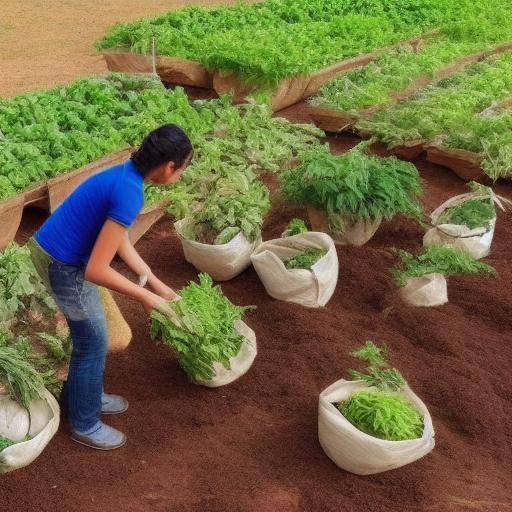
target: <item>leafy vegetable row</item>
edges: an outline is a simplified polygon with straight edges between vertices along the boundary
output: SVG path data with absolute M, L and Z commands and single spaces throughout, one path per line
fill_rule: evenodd
M 367 120 L 360 120 L 355 127 L 372 134 L 382 141 L 392 146 L 416 139 L 422 139 L 432 143 L 441 143 L 447 147 L 464 149 L 482 154 L 482 167 L 489 176 L 495 179 L 501 176 L 509 176 L 512 170 L 512 111 L 506 108 L 502 110 L 493 108 L 497 103 L 512 98 L 512 52 L 508 52 L 468 66 L 458 73 L 427 87 L 412 98 L 380 110 Z
M 358 110 L 385 104 L 391 100 L 393 93 L 405 90 L 414 85 L 415 81 L 421 78 L 431 78 L 444 67 L 465 56 L 484 51 L 502 42 L 512 40 L 512 28 L 508 11 L 501 16 L 497 15 L 490 20 L 474 20 L 450 24 L 419 48 L 409 45 L 405 45 L 382 52 L 378 59 L 364 66 L 350 70 L 336 77 L 324 85 L 316 95 L 310 99 L 310 103 L 315 106 L 354 113 Z
M 471 2 L 467 0 L 417 0 L 413 2 L 378 0 L 365 1 L 351 0 L 334 1 L 330 0 L 269 0 L 249 5 L 243 4 L 212 9 L 189 7 L 150 19 L 142 19 L 113 26 L 96 44 L 97 49 L 123 48 L 139 53 L 149 53 L 154 37 L 159 54 L 184 58 L 200 62 L 207 68 L 227 73 L 233 72 L 248 83 L 271 87 L 284 77 L 299 74 L 307 74 L 345 58 L 366 52 L 459 19 L 461 15 L 492 19 L 490 7 L 482 0 Z M 501 0 L 493 8 L 507 3 Z
M 194 165 L 204 169 L 218 165 L 222 154 L 229 151 L 231 159 L 238 165 L 274 170 L 284 161 L 291 159 L 302 146 L 312 141 L 321 132 L 313 128 L 293 125 L 282 119 L 272 119 L 269 110 L 254 105 L 239 109 L 232 106 L 227 98 L 216 102 L 199 102 L 191 105 L 182 89 L 167 91 L 159 81 L 152 77 L 112 74 L 106 77 L 79 80 L 69 85 L 39 92 L 33 92 L 10 99 L 0 99 L 0 200 L 12 196 L 33 184 L 80 167 L 108 153 L 139 142 L 148 131 L 164 123 L 174 122 L 181 125 L 190 136 L 197 150 Z M 161 196 L 154 190 L 147 193 L 151 200 L 158 200 Z

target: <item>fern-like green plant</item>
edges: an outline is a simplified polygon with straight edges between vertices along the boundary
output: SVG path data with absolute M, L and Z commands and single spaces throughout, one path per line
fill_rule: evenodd
M 293 236 L 299 234 L 304 233 L 309 231 L 307 226 L 304 220 L 297 218 L 293 218 L 289 223 L 287 227 L 282 236 L 285 237 Z
M 284 265 L 288 269 L 306 269 L 308 270 L 319 260 L 327 253 L 327 251 L 320 249 L 309 248 L 290 258 L 283 260 Z
M 355 393 L 347 400 L 339 404 L 339 411 L 358 429 L 368 434 L 381 439 L 395 441 L 414 439 L 421 437 L 424 426 L 423 418 L 419 412 L 413 408 L 406 398 L 400 395 L 376 389 L 367 389 Z
M 394 157 L 382 158 L 365 154 L 369 142 L 364 142 L 340 156 L 332 155 L 327 146 L 315 148 L 303 154 L 297 167 L 285 171 L 280 177 L 283 196 L 287 201 L 299 204 L 310 204 L 326 212 L 332 223 L 334 214 L 343 214 L 355 220 L 390 219 L 398 214 L 405 214 L 421 221 L 423 214 L 418 198 L 422 191 L 419 174 L 415 166 Z
M 461 274 L 496 274 L 495 269 L 489 265 L 475 260 L 469 253 L 455 248 L 442 246 L 431 246 L 426 249 L 420 254 L 416 256 L 406 251 L 400 250 L 398 253 L 401 260 L 400 265 L 391 269 L 392 276 L 399 286 L 404 286 L 409 279 L 432 273 L 440 273 L 446 276 Z
M 9 439 L 2 436 L 0 436 L 0 452 L 1 452 L 6 448 L 15 444 L 15 442 Z
M 403 440 L 421 437 L 424 425 L 422 416 L 400 392 L 407 383 L 401 373 L 396 368 L 390 368 L 384 357 L 388 349 L 378 347 L 372 341 L 367 341 L 364 346 L 352 353 L 353 356 L 366 362 L 366 373 L 350 369 L 349 374 L 355 379 L 365 381 L 370 388 L 355 392 L 346 400 L 336 405 L 341 414 L 357 428 L 370 435 L 387 440 Z

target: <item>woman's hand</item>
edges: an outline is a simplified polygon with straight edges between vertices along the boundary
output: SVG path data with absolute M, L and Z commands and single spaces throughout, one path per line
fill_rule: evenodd
M 168 286 L 153 276 L 152 276 L 148 281 L 151 287 L 157 295 L 161 297 L 167 301 L 177 300 L 181 297 Z
M 144 308 L 147 313 L 151 314 L 154 309 L 168 315 L 171 314 L 169 306 L 166 299 L 146 289 L 140 301 Z

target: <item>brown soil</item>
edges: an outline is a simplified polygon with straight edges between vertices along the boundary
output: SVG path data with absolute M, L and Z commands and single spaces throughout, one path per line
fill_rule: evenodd
M 69 82 L 80 76 L 87 76 L 106 72 L 106 66 L 101 56 L 93 47 L 94 41 L 105 33 L 106 28 L 117 22 L 127 21 L 144 16 L 149 16 L 188 4 L 213 5 L 224 3 L 232 3 L 232 0 L 67 0 L 2 0 L 0 19 L 0 60 L 1 64 L 0 85 L 0 96 L 9 96 L 32 90 Z
M 512 362 L 511 271 L 512 217 L 499 215 L 492 255 L 486 260 L 500 272 L 500 278 L 449 278 L 449 304 L 441 307 L 418 309 L 400 304 L 387 270 L 396 262 L 392 247 L 420 250 L 422 232 L 413 222 L 401 218 L 383 224 L 373 239 L 362 248 L 339 247 L 340 275 L 336 292 L 326 308 L 311 310 L 268 298 L 253 268 L 221 286 L 226 294 L 237 304 L 256 304 L 259 309 L 247 315 L 247 323 L 257 332 L 259 355 L 248 374 L 228 387 L 212 390 L 190 384 L 169 350 L 149 340 L 147 318 L 137 304 L 120 297 L 119 303 L 134 331 L 134 340 L 126 352 L 110 356 L 106 371 L 106 390 L 123 394 L 131 401 L 128 413 L 107 420 L 128 434 L 128 446 L 111 453 L 101 453 L 72 443 L 63 427 L 40 458 L 28 468 L 3 476 L 0 510 L 77 511 L 192 511 L 196 512 L 395 511 L 465 511 L 512 512 L 512 462 L 511 378 Z M 412 387 L 430 408 L 436 431 L 436 447 L 430 455 L 404 468 L 364 478 L 339 470 L 324 454 L 317 440 L 317 395 L 356 363 L 347 353 L 368 339 L 390 345 L 392 363 L 402 370 Z M 184 259 L 182 249 L 169 220 L 163 219 L 136 246 L 160 277 L 178 289 L 198 274 Z M 425 207 L 430 210 L 452 195 L 464 191 L 464 184 L 448 171 L 424 162 L 418 162 L 425 185 Z M 293 216 L 304 216 L 305 211 L 276 202 L 265 226 L 265 238 L 278 236 Z M 33 209 L 24 216 L 22 242 L 44 215 Z M 337 151 L 355 144 L 358 139 L 339 138 L 332 143 Z M 512 196 L 512 186 L 501 185 L 496 192 Z

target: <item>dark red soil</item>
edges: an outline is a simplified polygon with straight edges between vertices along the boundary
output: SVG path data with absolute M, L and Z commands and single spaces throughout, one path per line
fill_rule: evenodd
M 214 390 L 189 384 L 169 350 L 149 340 L 148 320 L 139 304 L 120 298 L 119 303 L 134 331 L 134 340 L 126 352 L 108 357 L 105 389 L 125 395 L 131 403 L 127 413 L 107 420 L 128 434 L 128 446 L 111 453 L 96 452 L 71 442 L 63 427 L 40 458 L 33 465 L 2 477 L 0 511 L 95 511 L 294 512 L 479 511 L 512 512 L 512 332 L 512 275 L 510 251 L 512 244 L 512 216 L 499 215 L 492 255 L 486 260 L 500 272 L 500 278 L 449 278 L 449 305 L 418 310 L 399 303 L 387 270 L 396 262 L 392 247 L 420 249 L 422 232 L 413 222 L 401 218 L 383 224 L 373 239 L 362 248 L 339 247 L 340 274 L 337 289 L 327 307 L 313 311 L 269 298 L 252 268 L 222 286 L 225 293 L 237 304 L 255 304 L 259 307 L 246 318 L 257 334 L 259 354 L 249 374 L 227 387 Z M 411 386 L 429 407 L 436 431 L 436 447 L 430 455 L 404 468 L 363 478 L 340 470 L 324 454 L 317 440 L 317 395 L 356 363 L 347 353 L 368 339 L 390 345 L 392 363 L 403 371 Z M 195 269 L 185 262 L 178 238 L 172 233 L 170 221 L 163 219 L 136 246 L 157 274 L 177 289 L 198 275 Z M 425 205 L 428 211 L 466 187 L 450 171 L 418 162 L 425 185 Z M 265 239 L 278 235 L 291 217 L 305 214 L 302 209 L 276 204 L 265 227 Z M 334 145 L 340 148 L 356 143 L 356 139 L 342 139 Z M 512 186 L 501 185 L 496 192 L 512 196 Z M 25 221 L 26 231 L 36 222 L 37 215 Z

